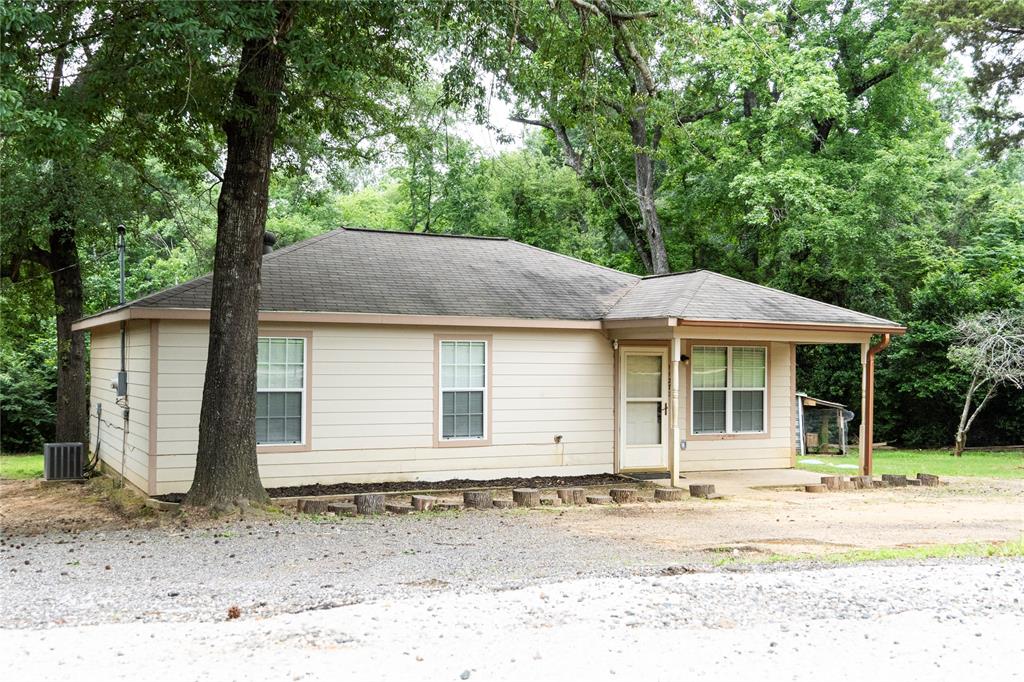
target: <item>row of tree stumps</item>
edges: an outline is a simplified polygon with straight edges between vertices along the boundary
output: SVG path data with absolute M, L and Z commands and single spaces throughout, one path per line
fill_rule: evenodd
M 940 485 L 939 476 L 925 473 L 918 473 L 916 478 L 909 478 L 905 475 L 885 474 L 878 481 L 871 476 L 860 475 L 848 477 L 838 475 L 822 476 L 820 484 L 810 484 L 805 486 L 805 491 L 811 493 L 821 493 L 833 491 L 870 489 L 875 488 L 906 487 L 918 486 L 925 487 L 932 487 Z
M 463 491 L 461 502 L 424 494 L 412 495 L 408 504 L 389 502 L 389 493 L 373 493 L 357 494 L 340 501 L 333 501 L 305 498 L 297 501 L 296 508 L 300 513 L 322 515 L 330 514 L 371 516 L 383 513 L 403 514 L 427 511 L 449 511 L 463 509 L 486 509 L 529 508 L 549 506 L 619 505 L 646 502 L 669 502 L 682 500 L 687 496 L 706 499 L 720 498 L 713 485 L 695 484 L 689 486 L 689 491 L 678 488 L 654 488 L 651 496 L 645 495 L 646 490 L 626 487 L 612 488 L 605 494 L 580 488 L 561 488 L 545 491 L 532 488 L 512 489 L 512 499 L 496 499 L 494 490 Z

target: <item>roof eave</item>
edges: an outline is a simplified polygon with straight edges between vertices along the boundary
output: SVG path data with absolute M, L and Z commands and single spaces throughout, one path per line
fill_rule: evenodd
M 825 331 L 883 333 L 895 335 L 903 335 L 908 328 L 894 323 L 890 325 L 787 321 L 738 320 L 700 319 L 678 318 L 675 324 L 679 326 L 711 326 L 711 327 L 780 329 L 806 331 Z
M 416 315 L 408 314 L 348 313 L 300 311 L 259 311 L 259 322 L 317 323 L 338 324 L 377 324 L 415 326 L 426 326 L 573 329 L 602 330 L 601 320 L 581 320 L 533 318 Z M 73 324 L 73 331 L 89 330 L 127 320 L 209 320 L 210 309 L 183 308 L 129 307 L 110 311 L 79 320 Z

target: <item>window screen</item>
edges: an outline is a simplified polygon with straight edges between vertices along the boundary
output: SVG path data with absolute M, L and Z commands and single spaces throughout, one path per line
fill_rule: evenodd
M 293 444 L 302 443 L 303 437 L 305 382 L 305 339 L 295 338 L 261 337 L 258 341 L 256 413 L 256 438 L 258 444 Z
M 485 431 L 486 353 L 486 341 L 453 341 L 441 341 L 441 361 L 440 365 L 441 385 L 441 439 L 484 439 Z

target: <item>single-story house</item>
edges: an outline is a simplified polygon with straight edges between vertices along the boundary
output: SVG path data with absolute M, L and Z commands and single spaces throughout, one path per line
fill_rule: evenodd
M 267 487 L 315 483 L 662 471 L 676 481 L 678 472 L 793 467 L 795 454 L 795 357 L 798 344 L 859 344 L 865 369 L 865 422 L 870 429 L 872 335 L 902 333 L 898 323 L 703 270 L 642 278 L 503 238 L 449 236 L 341 228 L 263 256 L 256 427 L 261 478 Z M 117 429 L 125 404 L 129 409 L 124 465 L 128 481 L 151 495 L 187 491 L 193 477 L 207 348 L 212 277 L 205 276 L 80 320 L 74 328 L 91 333 L 92 447 L 110 469 L 121 469 L 123 433 Z M 126 329 L 127 398 L 115 397 L 122 321 Z

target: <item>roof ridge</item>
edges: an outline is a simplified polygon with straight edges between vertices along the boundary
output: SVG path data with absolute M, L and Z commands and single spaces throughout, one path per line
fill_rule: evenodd
M 689 270 L 683 271 L 646 275 L 642 276 L 642 279 L 651 279 L 664 278 L 684 275 L 693 274 L 699 272 L 707 272 L 707 270 L 703 268 L 694 268 Z
M 473 239 L 497 241 L 515 241 L 502 236 L 478 235 L 473 235 L 446 233 L 424 232 L 417 232 L 406 230 L 392 230 L 377 228 L 346 226 L 338 229 L 349 231 L 412 236 L 431 237 L 441 237 L 467 239 Z
M 640 285 L 644 278 L 638 278 L 637 280 L 626 286 L 622 287 L 622 293 L 605 309 L 601 312 L 601 319 L 604 320 L 611 312 L 628 294 L 636 289 Z
M 890 324 L 897 325 L 894 321 L 849 308 L 824 302 L 819 300 L 804 296 L 787 291 L 748 281 L 711 271 L 706 272 L 723 278 L 775 292 L 780 292 L 799 299 L 846 312 L 852 312 L 882 322 Z
M 698 271 L 704 273 L 704 277 L 691 293 L 690 295 L 682 305 L 680 309 L 683 311 L 683 315 L 684 319 L 688 307 L 706 283 L 707 283 L 709 271 L 702 269 Z
M 638 281 L 643 280 L 642 276 L 637 275 L 613 268 L 588 261 L 572 256 L 555 251 L 549 250 L 510 238 L 505 239 L 511 243 L 574 261 L 579 263 L 597 268 L 620 275 L 634 278 Z

